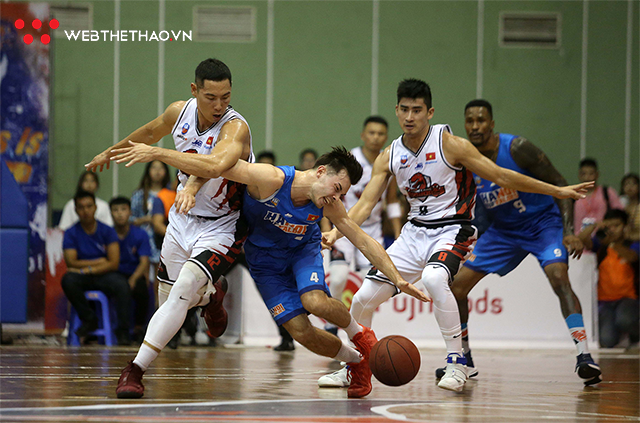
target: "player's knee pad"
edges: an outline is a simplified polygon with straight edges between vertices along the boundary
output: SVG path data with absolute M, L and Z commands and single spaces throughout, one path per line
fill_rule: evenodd
M 372 316 L 378 306 L 386 301 L 396 293 L 396 288 L 390 284 L 378 282 L 374 282 L 366 278 L 362 285 L 353 298 L 350 311 L 355 320 L 359 323 L 369 327 L 371 326 Z
M 206 274 L 197 264 L 187 261 L 183 266 L 168 296 L 168 300 L 180 304 L 187 301 L 189 309 L 200 302 L 202 295 L 207 286 L 208 278 Z
M 427 293 L 433 300 L 435 305 L 443 301 L 450 295 L 452 295 L 449 284 L 449 273 L 447 269 L 439 265 L 428 265 L 423 271 L 421 281 L 422 287 L 419 285 L 416 286 L 420 289 L 426 289 Z
M 335 298 L 340 299 L 346 283 L 349 273 L 349 266 L 347 262 L 342 260 L 340 261 L 335 261 L 330 263 L 330 283 L 329 287 L 332 297 Z

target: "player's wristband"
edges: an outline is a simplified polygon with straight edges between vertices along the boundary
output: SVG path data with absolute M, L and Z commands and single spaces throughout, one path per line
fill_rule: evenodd
M 400 203 L 389 203 L 388 205 L 387 203 L 386 211 L 387 217 L 391 219 L 396 218 L 401 218 L 402 214 Z

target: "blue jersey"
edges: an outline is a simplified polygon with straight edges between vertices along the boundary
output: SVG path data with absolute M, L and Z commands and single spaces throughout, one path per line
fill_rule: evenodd
M 553 198 L 547 195 L 522 192 L 512 189 L 501 187 L 490 181 L 482 178 L 474 174 L 478 198 L 487 210 L 496 228 L 507 229 L 528 229 L 538 224 L 540 218 L 548 219 L 552 214 L 560 220 L 560 212 Z M 531 173 L 517 165 L 511 155 L 511 147 L 513 140 L 518 136 L 500 133 L 499 138 L 500 142 L 496 165 L 532 177 Z
M 243 214 L 249 225 L 249 232 L 245 247 L 247 251 L 252 247 L 286 249 L 292 249 L 310 242 L 320 242 L 321 233 L 317 223 L 323 216 L 321 209 L 311 202 L 303 206 L 295 207 L 291 199 L 291 187 L 296 171 L 292 166 L 277 167 L 284 172 L 285 176 L 283 184 L 279 190 L 267 199 L 259 200 L 254 199 L 245 191 L 243 206 Z
M 64 232 L 63 249 L 75 249 L 77 252 L 77 260 L 90 260 L 107 257 L 107 246 L 119 240 L 115 230 L 99 221 L 97 221 L 97 226 L 96 231 L 92 234 L 87 234 L 82 227 L 80 221 Z
M 118 239 L 120 250 L 119 272 L 120 272 L 129 276 L 134 273 L 140 262 L 140 257 L 145 256 L 149 257 L 151 255 L 150 242 L 147 233 L 142 229 L 131 224 L 127 236 L 123 239 Z

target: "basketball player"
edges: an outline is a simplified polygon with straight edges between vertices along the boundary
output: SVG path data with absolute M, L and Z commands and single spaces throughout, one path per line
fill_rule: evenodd
M 373 331 L 358 324 L 341 301 L 331 298 L 325 282 L 321 251 L 321 233 L 317 223 L 324 215 L 334 223 L 387 277 L 394 287 L 426 302 L 427 296 L 402 278 L 381 245 L 368 235 L 348 217 L 340 196 L 346 194 L 353 183 L 357 183 L 362 175 L 362 166 L 345 148 L 339 147 L 320 157 L 313 168 L 303 172 L 296 171 L 294 167 L 276 167 L 266 164 L 250 164 L 241 160 L 231 169 L 223 173 L 224 177 L 247 185 L 247 192 L 244 197 L 243 214 L 249 224 L 249 235 L 244 248 L 250 271 L 267 307 L 278 325 L 283 325 L 296 340 L 314 353 L 349 363 L 351 380 L 347 395 L 352 398 L 363 397 L 371 391 L 371 371 L 368 364 L 369 353 L 376 340 Z M 190 155 L 131 142 L 131 147 L 117 150 L 114 158 L 119 164 L 129 160 L 128 166 L 138 162 L 159 160 L 201 177 L 211 177 L 211 160 L 204 156 Z M 358 350 L 345 345 L 334 335 L 314 327 L 306 316 L 308 312 L 335 324 L 345 330 Z
M 188 309 L 197 306 L 205 306 L 203 314 L 211 336 L 220 336 L 227 327 L 227 314 L 222 305 L 226 287 L 216 282 L 238 255 L 246 235 L 246 229 L 239 219 L 244 186 L 221 177 L 221 173 L 234 166 L 238 159 L 253 161 L 250 129 L 245 119 L 230 106 L 232 78 L 229 68 L 218 59 L 207 59 L 199 64 L 195 73 L 195 83 L 191 83 L 192 100 L 174 102 L 158 117 L 135 131 L 123 140 L 94 158 L 86 167 L 93 170 L 108 165 L 114 149 L 127 144 L 129 140 L 147 145 L 156 143 L 165 135 L 172 134 L 176 150 L 210 158 L 210 180 L 197 180 L 182 169 L 179 173 L 180 184 L 175 205 L 171 208 L 168 227 L 162 247 L 158 276 L 159 284 L 158 294 L 160 306 L 150 321 L 144 341 L 136 357 L 122 372 L 116 391 L 119 398 L 139 398 L 143 396 L 144 388 L 141 379 L 150 364 L 178 331 L 184 322 Z
M 467 379 L 467 363 L 462 351 L 460 322 L 456 300 L 449 287 L 462 262 L 471 254 L 476 238 L 476 229 L 471 225 L 476 193 L 472 172 L 501 186 L 528 192 L 537 192 L 563 198 L 581 198 L 589 184 L 566 187 L 557 187 L 498 166 L 483 155 L 467 140 L 452 135 L 449 125 L 429 125 L 434 113 L 429 85 L 420 80 L 408 79 L 400 82 L 397 92 L 396 114 L 404 134 L 393 141 L 376 160 L 370 181 L 357 204 L 350 209 L 349 216 L 360 225 L 370 214 L 391 177 L 395 176 L 400 190 L 407 198 L 411 207 L 408 222 L 402 229 L 401 235 L 387 251 L 403 278 L 412 283 L 420 281 L 433 299 L 434 312 L 448 351 L 446 371 L 437 385 L 446 390 L 461 391 Z M 360 324 L 370 327 L 373 313 L 377 307 L 397 292 L 382 273 L 373 268 L 352 300 L 351 313 Z M 331 247 L 340 235 L 335 227 L 331 232 L 322 235 L 326 247 Z
M 363 168 L 363 176 L 358 183 L 353 185 L 342 201 L 348 211 L 357 202 L 371 177 L 371 171 L 375 160 L 382 151 L 388 137 L 388 122 L 381 116 L 369 116 L 364 123 L 360 138 L 364 144 L 351 150 L 351 152 Z M 341 238 L 334 245 L 329 254 L 329 271 L 331 275 L 330 291 L 333 298 L 340 299 L 348 278 L 350 271 L 355 271 L 363 278 L 371 267 L 370 263 L 362 253 L 346 238 Z M 364 231 L 381 244 L 383 244 L 382 215 L 386 202 L 386 212 L 394 231 L 394 238 L 399 237 L 401 226 L 401 210 L 394 181 L 390 181 L 391 188 L 380 198 L 371 215 L 361 226 Z M 349 386 L 345 381 L 345 377 L 334 378 L 332 374 L 320 379 L 318 383 L 320 387 Z M 337 327 L 328 322 L 324 329 L 337 335 Z M 321 226 L 324 232 L 331 230 L 331 225 L 325 225 L 326 219 L 322 219 Z M 340 372 L 345 372 L 347 368 L 343 368 Z
M 491 272 L 504 276 L 513 270 L 530 252 L 537 258 L 559 300 L 562 313 L 578 352 L 576 370 L 586 386 L 600 382 L 601 371 L 589 353 L 580 302 L 571 287 L 568 276 L 568 254 L 580 258 L 584 247 L 579 238 L 574 235 L 573 220 L 573 202 L 569 199 L 554 200 L 549 196 L 516 191 L 493 183 L 475 174 L 478 195 L 492 219 L 492 224 L 478 241 L 473 253 L 456 276 L 451 287 L 457 301 L 462 325 L 462 342 L 470 377 L 478 373 L 473 365 L 467 332 L 467 324 L 469 315 L 467 295 L 480 280 Z M 486 157 L 502 167 L 531 176 L 557 186 L 567 186 L 566 181 L 541 150 L 524 137 L 494 132 L 494 122 L 491 104 L 484 100 L 474 100 L 465 105 L 465 128 L 469 141 Z M 438 368 L 436 376 L 442 376 L 444 372 Z

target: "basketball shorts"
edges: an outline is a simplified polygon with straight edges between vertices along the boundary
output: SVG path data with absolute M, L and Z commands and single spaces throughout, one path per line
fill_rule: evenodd
M 190 215 L 177 214 L 172 207 L 169 222 L 162 246 L 158 271 L 158 279 L 162 282 L 173 285 L 185 263 L 191 261 L 200 267 L 208 275 L 210 282 L 215 282 L 228 268 L 236 259 L 241 252 L 242 246 L 247 235 L 247 226 L 245 221 L 238 213 L 222 217 L 214 220 Z
M 492 225 L 479 239 L 472 255 L 464 265 L 477 272 L 486 273 L 496 273 L 501 276 L 506 275 L 518 266 L 527 255 L 531 253 L 537 258 L 543 268 L 550 264 L 558 262 L 568 263 L 567 251 L 563 244 L 563 227 L 560 218 L 538 225 L 536 229 L 529 231 L 510 231 L 499 229 Z
M 439 266 L 447 270 L 450 284 L 462 264 L 466 260 L 473 250 L 477 235 L 477 229 L 468 222 L 449 224 L 433 224 L 425 225 L 417 223 L 407 222 L 403 227 L 400 236 L 386 251 L 402 277 L 409 283 L 414 283 L 421 279 L 423 271 L 427 265 Z M 369 273 L 367 278 L 375 281 L 393 284 L 383 273 L 374 267 Z
M 360 250 L 355 247 L 346 237 L 342 237 L 335 242 L 332 250 L 331 261 L 345 260 L 348 264 L 354 264 L 354 268 L 357 269 L 370 268 L 371 266 L 369 261 Z M 378 223 L 361 227 L 365 232 L 382 245 L 384 245 L 384 241 L 381 222 Z
M 259 248 L 248 242 L 245 246 L 246 257 L 250 272 L 263 299 L 272 316 L 278 325 L 282 325 L 298 315 L 307 313 L 303 306 L 300 298 L 302 294 L 314 290 L 322 290 L 330 297 L 330 292 L 326 283 L 320 242 L 314 242 L 308 243 L 289 250 Z

